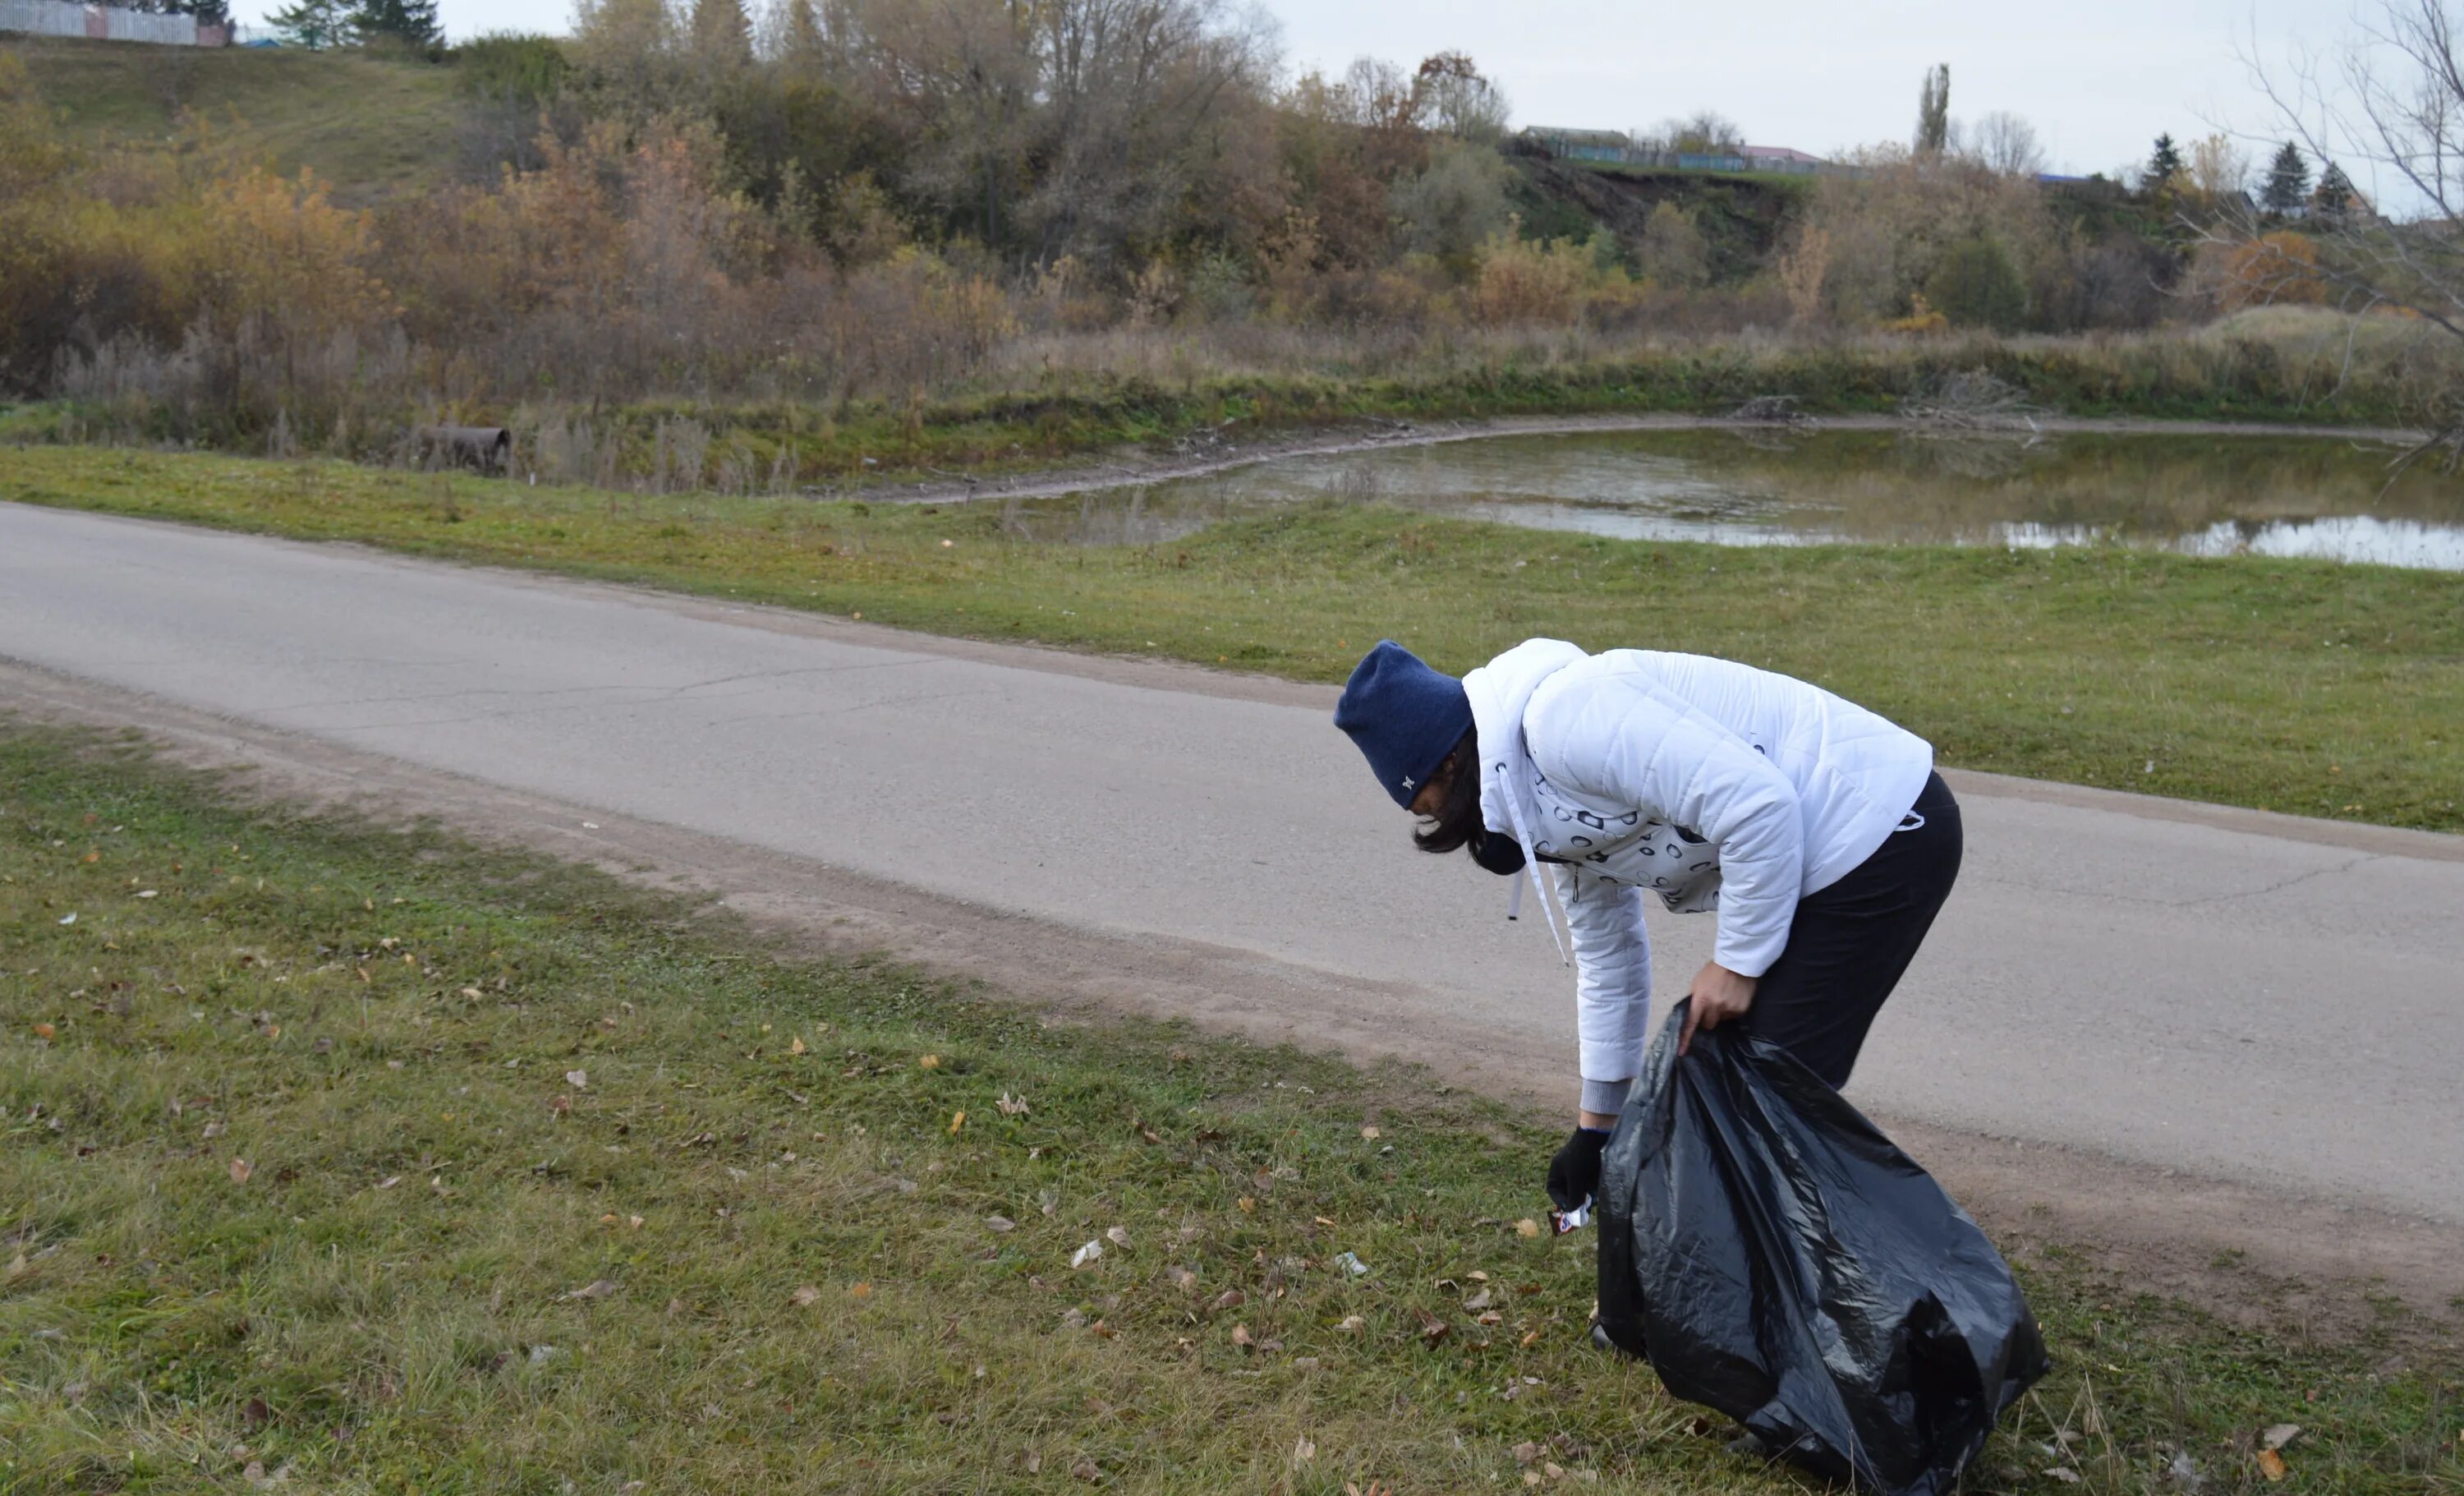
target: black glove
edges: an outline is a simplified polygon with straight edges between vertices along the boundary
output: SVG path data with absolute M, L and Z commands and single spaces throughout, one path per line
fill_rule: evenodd
M 1611 1136 L 1610 1133 L 1578 1126 L 1552 1158 L 1547 1176 L 1547 1192 L 1553 1204 L 1561 1211 L 1571 1211 L 1584 1204 L 1596 1194 L 1600 1178 L 1602 1151 Z

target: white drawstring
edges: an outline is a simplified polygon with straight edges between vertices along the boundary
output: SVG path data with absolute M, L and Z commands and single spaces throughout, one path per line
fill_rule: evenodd
M 1505 802 L 1508 819 L 1526 857 L 1526 871 L 1542 906 L 1544 916 L 1557 948 L 1562 966 L 1572 964 L 1565 935 L 1560 932 L 1556 913 L 1540 880 L 1539 860 L 1517 796 L 1512 785 L 1507 782 L 1507 766 L 1501 764 L 1496 778 Z M 1519 881 L 1510 902 L 1509 918 L 1515 918 L 1521 891 Z

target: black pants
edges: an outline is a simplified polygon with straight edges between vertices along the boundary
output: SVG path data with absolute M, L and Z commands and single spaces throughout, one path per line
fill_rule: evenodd
M 1840 880 L 1799 902 L 1784 952 L 1760 979 L 1745 1024 L 1785 1048 L 1834 1088 L 1844 1088 L 1872 1022 L 1911 961 L 1955 881 L 1964 848 L 1960 810 L 1950 791 L 1938 774 L 1932 776 L 1901 825 L 1874 853 Z

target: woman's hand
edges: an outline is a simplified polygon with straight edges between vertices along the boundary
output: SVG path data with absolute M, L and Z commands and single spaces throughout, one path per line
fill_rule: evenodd
M 1680 1055 L 1687 1053 L 1696 1029 L 1713 1030 L 1732 1020 L 1744 1017 L 1751 1006 L 1758 979 L 1738 974 L 1714 961 L 1705 964 L 1690 986 L 1688 1016 L 1680 1039 Z

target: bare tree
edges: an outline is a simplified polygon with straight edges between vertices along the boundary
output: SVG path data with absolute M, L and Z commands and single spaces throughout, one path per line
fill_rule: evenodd
M 2296 142 L 2340 175 L 2357 167 L 2413 200 L 2401 216 L 2387 216 L 2359 194 L 2338 213 L 2314 212 L 2310 236 L 2270 234 L 2255 205 L 2245 204 L 2199 230 L 2202 240 L 2229 253 L 2236 286 L 2249 299 L 2323 300 L 2350 314 L 2355 338 L 2362 316 L 2390 311 L 2415 318 L 2464 344 L 2464 17 L 2453 0 L 2379 0 L 2344 45 L 2330 55 L 2303 55 L 2286 68 L 2272 68 L 2245 53 L 2245 62 Z M 2447 387 L 2430 399 L 2420 417 L 2432 433 L 2399 463 L 2438 452 L 2450 470 L 2464 464 L 2464 389 Z
M 1488 143 L 1502 138 L 1510 114 L 1507 98 L 1497 83 L 1482 75 L 1469 55 L 1459 53 L 1440 53 L 1421 61 L 1413 83 L 1419 115 L 1429 128 L 1459 140 Z
M 1982 117 L 1969 133 L 1970 147 L 1976 158 L 1991 170 L 2007 176 L 2035 176 L 2045 169 L 2045 157 L 2034 128 L 2025 119 L 2006 111 L 1996 111 Z
M 1715 110 L 1704 109 L 1683 119 L 1670 119 L 1648 130 L 1635 130 L 1630 137 L 1636 149 L 1648 153 L 1675 153 L 1730 155 L 1741 154 L 1745 146 L 1744 133 L 1737 123 Z

